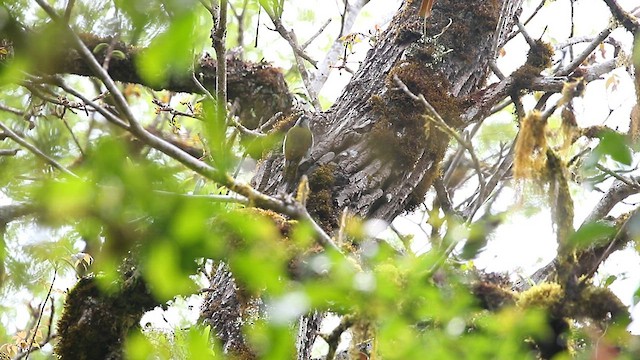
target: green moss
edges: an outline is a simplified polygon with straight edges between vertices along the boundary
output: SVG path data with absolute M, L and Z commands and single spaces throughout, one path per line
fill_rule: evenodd
M 271 210 L 267 210 L 259 208 L 247 208 L 245 211 L 251 216 L 256 216 L 258 221 L 262 221 L 266 219 L 274 224 L 282 236 L 287 237 L 291 234 L 292 226 L 296 221 L 287 219 L 281 214 Z
M 521 293 L 518 298 L 517 305 L 522 308 L 543 308 L 551 310 L 553 312 L 558 312 L 564 297 L 564 292 L 560 284 L 556 283 L 541 283 Z
M 448 136 L 443 133 L 425 118 L 426 110 L 423 105 L 410 98 L 402 91 L 391 91 L 387 97 L 375 96 L 370 98 L 371 105 L 379 117 L 370 134 L 369 143 L 377 158 L 393 163 L 402 168 L 408 167 L 415 164 L 425 150 L 428 155 L 438 155 L 444 151 L 448 142 Z M 423 94 L 429 102 L 448 124 L 455 127 L 460 125 L 461 102 L 448 93 L 449 85 L 444 76 L 416 62 L 405 62 L 393 68 L 386 79 L 387 87 L 396 88 L 394 77 L 397 76 L 414 94 Z
M 529 50 L 527 58 L 526 64 L 533 66 L 542 70 L 546 68 L 551 66 L 551 58 L 554 53 L 553 47 L 547 43 L 541 40 L 536 40 L 533 47 Z
M 54 348 L 55 353 L 59 358 L 79 360 L 90 359 L 122 358 L 124 339 L 130 331 L 135 330 L 143 313 L 157 305 L 157 301 L 151 296 L 141 275 L 132 265 L 132 260 L 126 259 L 120 269 L 123 278 L 113 287 L 118 287 L 117 291 L 107 293 L 98 286 L 98 282 L 95 277 L 83 277 L 68 294 L 65 303 L 62 315 L 58 323 L 58 341 Z
M 337 211 L 334 204 L 333 191 L 333 187 L 336 181 L 335 174 L 336 168 L 336 164 L 324 164 L 316 168 L 308 175 L 309 183 L 309 187 L 311 191 L 307 200 L 307 209 L 312 216 L 316 219 L 324 230 L 330 233 L 337 227 L 338 221 Z
M 336 169 L 336 164 L 324 164 L 315 169 L 309 176 L 309 186 L 312 191 L 319 191 L 323 189 L 331 189 L 335 183 L 336 179 L 334 174 Z
M 543 70 L 551 66 L 551 59 L 553 55 L 553 48 L 548 44 L 540 40 L 537 40 L 534 45 L 529 50 L 526 62 L 512 74 L 513 82 L 513 89 L 519 89 L 528 88 L 536 77 L 538 77 Z
M 114 349 L 114 345 L 117 345 L 120 334 L 120 326 L 114 323 L 115 314 L 109 303 L 105 302 L 95 279 L 96 278 L 82 278 L 69 293 L 65 303 L 62 317 L 58 323 L 59 339 L 55 347 L 55 353 L 63 359 L 90 359 L 107 358 L 108 354 L 119 353 L 118 349 Z M 87 339 L 91 340 L 87 344 Z
M 614 293 L 610 289 L 606 288 L 589 285 L 584 288 L 581 292 L 579 300 L 575 302 L 572 316 L 578 318 L 585 317 L 597 321 L 619 321 L 628 322 L 630 315 L 628 309 Z
M 333 202 L 332 191 L 328 189 L 323 189 L 323 190 L 312 192 L 307 201 L 307 208 L 309 212 L 319 223 L 324 230 L 330 232 L 337 224 L 337 218 L 336 216 Z
M 400 64 L 392 69 L 387 77 L 386 81 L 389 88 L 396 88 L 394 76 L 397 76 L 408 88 L 412 92 L 417 95 L 422 94 L 425 98 L 434 108 L 447 124 L 455 128 L 462 125 L 460 117 L 462 110 L 461 100 L 450 94 L 450 84 L 446 78 L 441 73 L 427 68 L 421 64 L 414 62 Z M 427 111 L 421 104 L 410 98 L 401 91 L 395 91 L 391 93 L 391 105 L 402 114 L 413 114 L 422 115 Z M 393 122 L 400 125 L 414 127 L 424 125 L 424 120 L 419 116 L 398 116 Z
M 486 281 L 478 281 L 472 285 L 471 289 L 473 294 L 479 301 L 482 308 L 489 310 L 494 311 L 506 306 L 515 304 L 516 296 L 513 291 L 497 284 Z

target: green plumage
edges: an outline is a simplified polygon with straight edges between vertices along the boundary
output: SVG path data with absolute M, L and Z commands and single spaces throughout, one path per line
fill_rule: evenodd
M 294 184 L 297 177 L 298 166 L 302 160 L 309 152 L 313 145 L 313 135 L 310 129 L 309 123 L 309 119 L 306 115 L 302 115 L 296 122 L 294 126 L 287 132 L 283 144 L 283 150 L 285 161 L 283 180 L 289 187 Z

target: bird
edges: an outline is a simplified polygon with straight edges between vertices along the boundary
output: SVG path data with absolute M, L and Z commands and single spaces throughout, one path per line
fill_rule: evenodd
M 298 168 L 303 158 L 308 155 L 313 145 L 313 135 L 310 128 L 310 119 L 306 114 L 302 114 L 297 120 L 293 127 L 290 128 L 286 134 L 283 143 L 284 162 L 283 180 L 287 187 L 292 187 L 297 177 Z
M 430 17 L 433 5 L 435 2 L 435 0 L 422 0 L 421 3 L 419 11 L 419 16 L 426 18 Z

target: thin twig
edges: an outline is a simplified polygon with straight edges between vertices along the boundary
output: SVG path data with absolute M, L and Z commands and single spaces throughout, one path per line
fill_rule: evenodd
M 161 101 L 157 99 L 152 99 L 152 103 L 156 105 L 158 112 L 165 112 L 170 114 L 174 117 L 181 116 L 191 118 L 202 121 L 204 120 L 202 117 L 195 114 L 193 112 L 189 113 L 177 110 L 172 107 L 168 104 L 166 104 Z
M 125 122 L 114 114 L 98 104 L 95 101 L 88 98 L 81 93 L 72 88 L 65 83 L 62 77 L 56 76 L 52 78 L 58 86 L 67 92 L 73 95 L 83 101 L 83 103 L 92 108 L 110 122 L 121 128 L 126 130 L 130 130 L 130 126 Z
M 60 24 L 63 28 L 65 32 L 69 35 L 80 55 L 85 61 L 90 70 L 102 81 L 111 94 L 117 109 L 124 117 L 128 122 L 132 129 L 137 132 L 145 132 L 143 128 L 137 121 L 124 96 L 115 82 L 97 60 L 79 37 L 68 25 L 64 23 L 51 6 L 44 0 L 35 0 L 38 4 L 49 16 L 52 20 Z
M 20 149 L 0 149 L 0 156 L 16 156 L 17 154 Z
M 531 48 L 535 48 L 536 47 L 535 40 L 530 36 L 526 30 L 525 26 L 519 21 L 516 21 L 516 24 L 518 28 L 522 34 L 525 40 Z
M 458 143 L 468 151 L 477 173 L 480 188 L 479 197 L 482 198 L 485 193 L 485 181 L 480 162 L 476 155 L 472 145 L 465 139 L 454 129 L 447 124 L 428 101 L 424 98 L 423 94 L 414 95 L 404 83 L 399 79 L 397 75 L 394 75 L 394 80 L 402 91 L 415 101 L 421 102 L 426 108 L 431 115 L 425 117 L 431 121 L 443 131 L 457 140 Z M 476 204 L 479 206 L 480 202 Z
M 26 113 L 18 109 L 10 107 L 1 103 L 0 104 L 0 110 L 8 112 L 13 114 L 15 115 L 22 116 L 26 115 L 24 114 Z
M 322 34 L 322 33 L 331 22 L 330 18 L 325 21 L 325 22 L 318 30 L 315 34 L 314 34 L 305 42 L 300 46 L 303 50 L 307 48 L 318 36 Z
M 65 85 L 63 80 L 59 77 L 54 77 L 56 84 L 80 99 L 100 113 L 111 122 L 127 130 L 144 143 L 174 159 L 201 175 L 222 185 L 252 201 L 255 206 L 276 211 L 296 219 L 301 219 L 309 222 L 317 236 L 317 242 L 326 248 L 331 248 L 344 255 L 341 250 L 316 222 L 303 207 L 265 194 L 244 183 L 239 182 L 227 173 L 223 172 L 200 160 L 193 157 L 178 147 L 163 139 L 152 134 L 142 127 L 136 120 L 124 97 L 109 74 L 103 69 L 75 32 L 66 26 L 65 30 L 74 42 L 79 54 L 93 72 L 105 85 L 112 94 L 119 111 L 129 123 L 126 123 L 77 91 Z M 50 6 L 43 0 L 35 0 L 45 10 L 53 20 L 59 22 L 60 18 Z
M 270 127 L 284 114 L 281 112 L 277 112 L 268 120 L 257 129 L 261 132 L 263 132 Z
M 195 73 L 192 72 L 192 79 L 194 82 L 194 83 L 199 90 L 203 92 L 208 99 L 212 101 L 215 101 L 215 98 L 208 89 L 206 89 L 202 83 L 196 78 Z
M 4 123 L 0 122 L 0 127 L 7 136 L 17 143 L 22 146 L 35 155 L 41 158 L 57 169 L 68 175 L 77 178 L 79 177 L 61 164 L 24 139 L 7 126 Z
M 85 153 L 78 139 L 70 126 L 66 120 L 62 116 L 61 119 L 64 124 L 66 128 L 69 132 L 80 153 L 84 158 L 85 154 Z
M 223 195 L 215 195 L 193 194 L 184 194 L 171 192 L 160 190 L 155 190 L 152 192 L 162 195 L 179 197 L 191 199 L 203 199 L 208 200 L 213 202 L 226 203 L 235 203 L 245 205 L 249 205 L 249 200 L 241 196 Z
M 358 16 L 362 9 L 370 0 L 354 0 L 350 1 L 345 1 L 345 10 L 346 14 L 342 14 L 341 19 L 341 30 L 323 59 L 318 63 L 316 72 L 313 74 L 311 86 L 314 92 L 319 93 L 328 79 L 331 70 L 338 60 L 344 47 L 344 42 L 342 38 L 345 33 L 349 33 L 353 27 Z
M 572 62 L 562 69 L 559 70 L 554 76 L 566 76 L 572 73 L 579 65 L 583 63 L 586 58 L 610 35 L 612 31 L 611 27 L 607 27 L 599 33 L 589 45 L 585 48 L 583 52 L 578 55 Z
M 54 268 L 54 273 L 52 281 L 44 301 L 43 302 L 41 307 L 36 325 L 33 331 L 33 334 L 27 350 L 27 354 L 25 359 L 28 360 L 30 354 L 32 350 L 32 347 L 35 341 L 37 331 L 41 321 L 44 311 L 44 309 L 48 301 L 51 294 L 52 290 L 57 274 L 57 268 Z
M 633 188 L 640 188 L 640 186 L 629 179 L 626 178 L 607 168 L 598 163 L 595 166 L 597 169 L 609 175 L 629 186 Z
M 295 32 L 287 30 L 282 23 L 281 18 L 274 12 L 266 8 L 265 9 L 275 27 L 275 30 L 280 34 L 282 38 L 286 40 L 292 48 L 298 71 L 302 79 L 312 104 L 317 111 L 322 110 L 318 98 L 318 93 L 312 86 L 309 73 L 304 63 L 304 60 L 308 61 L 312 66 L 316 67 L 318 63 L 305 53 L 298 42 Z

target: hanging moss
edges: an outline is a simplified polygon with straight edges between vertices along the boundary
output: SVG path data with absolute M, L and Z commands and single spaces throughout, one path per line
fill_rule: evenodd
M 547 145 L 545 133 L 547 122 L 539 111 L 534 110 L 523 119 L 520 126 L 520 130 L 517 137 L 514 151 L 515 155 L 514 160 L 514 177 L 517 179 L 534 179 L 538 178 L 543 174 L 546 161 L 546 155 Z
M 551 149 L 547 149 L 546 155 L 547 159 L 545 172 L 549 186 L 549 199 L 552 215 L 552 220 L 556 227 L 557 239 L 560 254 L 566 254 L 569 250 L 568 239 L 574 230 L 573 226 L 574 214 L 574 204 L 570 192 L 568 181 L 566 174 L 566 166 L 563 162 Z

